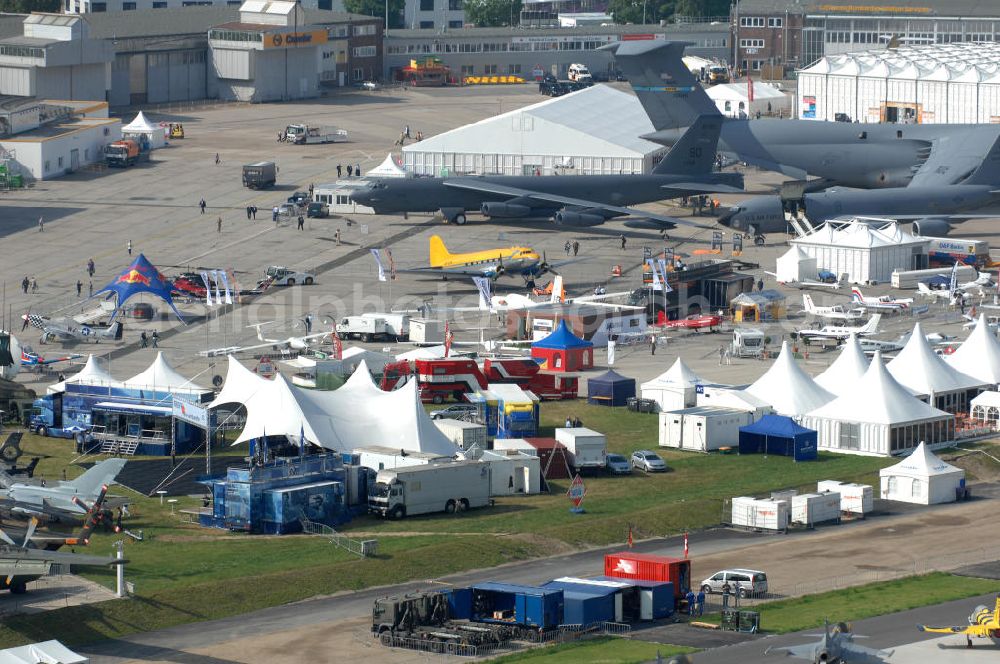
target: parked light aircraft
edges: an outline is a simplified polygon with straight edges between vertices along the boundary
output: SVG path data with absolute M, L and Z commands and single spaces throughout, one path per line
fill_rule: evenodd
M 881 296 L 865 296 L 859 288 L 853 286 L 852 291 L 852 300 L 864 308 L 877 311 L 896 312 L 907 309 L 913 304 L 913 298 L 893 298 L 887 295 Z
M 829 320 L 835 320 L 847 322 L 864 318 L 866 310 L 862 307 L 852 308 L 848 308 L 843 305 L 823 306 L 823 307 L 815 305 L 810 295 L 804 292 L 803 297 L 803 306 L 804 310 L 808 315 Z
M 94 503 L 101 496 L 105 486 L 111 484 L 127 463 L 123 458 L 111 458 L 100 462 L 75 479 L 58 481 L 48 486 L 39 483 L 19 482 L 13 480 L 7 473 L 0 471 L 0 507 L 16 514 L 59 519 L 66 518 L 78 519 L 87 514 L 88 508 L 82 503 Z
M 213 357 L 263 349 L 269 349 L 282 351 L 287 350 L 302 351 L 316 345 L 316 341 L 335 334 L 335 328 L 324 331 L 301 336 L 291 336 L 284 339 L 271 339 L 264 337 L 261 328 L 275 323 L 271 322 L 258 323 L 248 326 L 256 329 L 257 337 L 262 343 L 246 346 L 231 346 L 200 351 L 199 355 L 205 357 Z
M 842 274 L 836 281 L 830 282 L 810 280 L 800 281 L 782 281 L 777 279 L 777 273 L 765 271 L 765 274 L 775 277 L 776 282 L 784 286 L 791 287 L 801 290 L 809 288 L 825 288 L 839 290 L 846 279 L 846 274 Z
M 451 253 L 440 236 L 434 235 L 429 238 L 429 263 L 428 267 L 408 268 L 393 268 L 398 273 L 407 273 L 437 275 L 445 278 L 453 276 L 468 277 L 484 277 L 494 280 L 502 276 L 521 276 L 531 289 L 535 278 L 547 273 L 555 274 L 558 267 L 584 259 L 572 259 L 559 262 L 549 263 L 544 255 L 527 246 L 515 246 L 460 253 Z
M 785 651 L 788 656 L 818 664 L 881 664 L 885 658 L 891 656 L 892 651 L 878 650 L 858 645 L 854 642 L 854 638 L 863 638 L 853 634 L 848 625 L 841 623 L 831 626 L 825 622 L 823 634 L 805 635 L 821 637 L 818 641 L 795 646 L 768 648 L 764 653 Z
M 995 607 L 992 611 L 986 606 L 978 605 L 969 617 L 967 626 L 937 627 L 931 627 L 924 625 L 918 625 L 918 630 L 929 633 L 962 634 L 966 636 L 967 647 L 972 648 L 972 638 L 990 638 L 995 643 L 1000 644 L 1000 595 L 997 595 Z
M 98 344 L 102 340 L 113 340 L 117 341 L 122 339 L 123 328 L 121 323 L 117 322 L 106 328 L 98 328 L 78 323 L 72 319 L 66 318 L 54 319 L 28 312 L 22 316 L 23 323 L 22 331 L 30 325 L 42 331 L 40 338 L 40 343 L 44 344 L 50 341 L 72 342 L 91 341 Z
M 33 368 L 40 368 L 63 362 L 70 361 L 81 358 L 81 354 L 72 354 L 54 358 L 50 357 L 46 358 L 36 353 L 29 345 L 21 346 L 20 363 L 22 367 Z
M 877 333 L 877 328 L 882 315 L 876 312 L 864 325 L 852 327 L 827 325 L 819 329 L 808 329 L 798 330 L 796 334 L 807 345 L 816 340 L 820 341 L 831 340 L 843 341 L 854 334 L 860 337 L 867 336 Z
M 952 269 L 948 288 L 933 289 L 923 282 L 917 283 L 918 291 L 922 296 L 954 302 L 960 294 L 964 296 L 968 291 L 979 289 L 980 295 L 985 297 L 984 288 L 992 285 L 992 276 L 988 273 L 980 272 L 975 280 L 957 284 L 957 274 L 958 262 Z
M 480 176 L 437 178 L 391 178 L 374 180 L 370 185 L 353 190 L 351 196 L 355 202 L 373 208 L 376 214 L 440 211 L 445 219 L 460 225 L 466 223 L 466 211 L 474 210 L 494 219 L 552 218 L 559 224 L 574 227 L 597 226 L 612 218 L 624 216 L 635 217 L 646 227 L 664 230 L 680 225 L 702 226 L 690 221 L 634 209 L 627 206 L 686 196 L 719 192 L 740 192 L 744 186 L 741 174 L 714 172 L 714 164 L 721 117 L 693 118 L 690 128 L 650 174 L 557 176 Z

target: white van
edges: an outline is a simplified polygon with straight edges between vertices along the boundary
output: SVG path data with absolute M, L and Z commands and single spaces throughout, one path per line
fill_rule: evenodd
M 763 571 L 739 568 L 720 571 L 701 582 L 701 590 L 707 594 L 724 592 L 724 588 L 728 586 L 731 592 L 743 598 L 750 596 L 761 596 L 768 592 L 767 575 Z
M 588 68 L 584 65 L 575 63 L 570 65 L 568 72 L 568 76 L 569 80 L 579 82 L 592 82 L 592 76 Z

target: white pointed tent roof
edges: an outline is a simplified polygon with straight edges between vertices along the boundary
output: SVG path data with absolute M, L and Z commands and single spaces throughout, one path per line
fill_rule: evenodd
M 681 357 L 678 357 L 668 370 L 655 378 L 641 385 L 641 388 L 654 388 L 660 386 L 687 387 L 693 387 L 699 383 L 704 382 L 697 374 L 686 365 Z
M 985 386 L 986 382 L 963 373 L 954 368 L 933 351 L 918 321 L 915 326 L 905 346 L 887 366 L 895 379 L 916 394 L 927 395 L 953 392 Z
M 861 348 L 856 336 L 852 334 L 835 361 L 825 371 L 818 375 L 815 379 L 820 386 L 838 396 L 842 396 L 853 390 L 869 368 L 869 361 Z
M 158 391 L 197 390 L 207 389 L 195 384 L 189 379 L 175 370 L 166 359 L 162 351 L 160 351 L 151 365 L 144 371 L 125 381 L 123 385 L 133 388 L 151 388 Z
M 985 314 L 982 314 L 966 341 L 960 345 L 954 353 L 945 357 L 945 361 L 953 368 L 983 382 L 993 385 L 1000 384 L 1000 342 L 989 328 Z
M 365 176 L 372 177 L 386 177 L 401 178 L 410 177 L 412 174 L 407 171 L 398 164 L 390 152 L 383 162 L 376 167 L 368 170 Z
M 321 391 L 298 388 L 279 373 L 273 380 L 261 378 L 230 357 L 225 387 L 209 407 L 214 408 L 226 403 L 239 403 L 246 407 L 247 415 L 246 425 L 234 444 L 268 435 L 284 435 L 295 438 L 304 432 L 306 439 L 328 449 L 344 452 L 361 447 L 380 446 L 445 455 L 456 455 L 459 450 L 433 423 L 420 402 L 416 383 L 411 381 L 396 391 L 386 392 L 376 388 L 364 362 L 341 388 L 335 391 Z
M 836 397 L 818 384 L 797 365 L 787 342 L 783 342 L 780 354 L 768 371 L 749 387 L 745 391 L 771 405 L 776 413 L 788 416 L 796 416 L 803 415 L 822 406 Z
M 880 352 L 876 352 L 867 370 L 861 380 L 856 382 L 853 389 L 825 405 L 809 413 L 809 417 L 888 425 L 941 419 L 951 415 L 916 398 L 890 374 L 882 360 Z
M 943 461 L 926 448 L 925 442 L 921 442 L 912 454 L 897 464 L 880 470 L 880 476 L 906 476 L 922 478 L 954 474 L 964 474 L 964 471 Z
M 139 111 L 136 117 L 129 124 L 122 127 L 122 131 L 126 132 L 130 131 L 135 132 L 152 132 L 160 129 L 159 127 L 149 122 L 142 111 Z
M 78 384 L 113 387 L 120 387 L 121 383 L 114 379 L 106 367 L 104 361 L 91 354 L 81 371 L 66 379 L 47 388 L 47 393 L 51 394 L 65 391 L 66 384 L 71 382 Z

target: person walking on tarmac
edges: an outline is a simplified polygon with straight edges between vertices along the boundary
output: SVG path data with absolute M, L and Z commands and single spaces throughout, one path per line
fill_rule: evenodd
M 700 590 L 696 597 L 697 609 L 697 616 L 702 616 L 704 611 L 704 606 L 706 598 L 704 590 Z
M 577 256 L 580 248 L 580 245 L 579 241 L 574 240 L 572 244 L 572 254 L 575 258 Z
M 621 234 L 619 239 L 620 241 L 620 247 L 622 251 L 624 251 L 626 247 L 627 239 L 625 235 Z
M 297 229 L 301 231 L 305 230 L 304 229 L 304 218 L 301 214 L 297 218 Z
M 76 283 L 76 287 L 77 295 L 78 299 L 82 294 L 82 281 L 78 279 Z
M 152 348 L 158 348 L 159 337 L 158 332 L 154 329 L 151 336 Z
M 339 228 L 335 232 L 335 241 L 337 246 L 341 246 L 341 232 Z
M 146 332 L 142 330 L 140 337 L 139 348 L 146 348 L 148 344 L 148 338 Z
M 689 589 L 685 595 L 685 599 L 687 603 L 687 607 L 688 615 L 691 616 L 695 615 L 695 603 L 696 597 L 692 590 Z
M 206 206 L 206 202 L 204 198 L 202 198 L 199 203 L 200 211 L 201 209 L 201 214 L 205 214 Z
M 88 260 L 87 267 L 88 275 L 92 278 L 96 272 L 94 259 L 92 258 Z
M 21 282 L 22 292 L 27 295 L 30 284 L 29 276 L 25 276 Z

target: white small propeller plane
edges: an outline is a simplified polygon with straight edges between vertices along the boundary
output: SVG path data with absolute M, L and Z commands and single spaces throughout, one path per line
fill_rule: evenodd
M 270 339 L 264 337 L 261 328 L 275 323 L 273 322 L 258 323 L 248 326 L 256 329 L 257 337 L 262 343 L 246 346 L 231 346 L 200 351 L 199 355 L 203 357 L 215 357 L 262 349 L 270 349 L 280 351 L 303 351 L 322 343 L 322 339 L 336 334 L 334 327 L 327 330 L 302 336 L 290 336 L 284 339 Z
M 816 306 L 809 294 L 803 293 L 803 309 L 807 314 L 811 316 L 828 320 L 847 322 L 863 319 L 866 314 L 865 309 L 861 307 L 852 308 L 848 308 L 843 305 L 823 306 Z
M 864 325 L 855 327 L 827 325 L 819 329 L 806 329 L 797 331 L 798 338 L 808 345 L 813 341 L 818 341 L 822 342 L 827 340 L 842 341 L 848 338 L 853 334 L 859 337 L 869 336 L 877 333 L 877 328 L 882 315 L 876 312 Z

